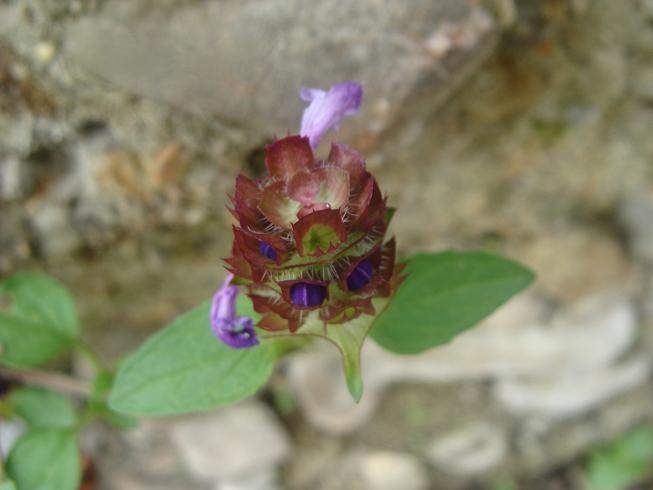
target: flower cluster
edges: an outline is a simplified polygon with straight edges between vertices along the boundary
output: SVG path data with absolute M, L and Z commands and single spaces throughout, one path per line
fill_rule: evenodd
M 233 228 L 234 238 L 231 257 L 225 260 L 231 274 L 215 297 L 211 313 L 211 323 L 214 334 L 228 345 L 237 348 L 254 346 L 258 342 L 251 318 L 236 316 L 234 304 L 239 288 L 249 296 L 255 309 L 261 316 L 256 327 L 272 332 L 286 331 L 297 332 L 310 317 L 326 325 L 343 325 L 361 315 L 375 315 L 373 299 L 389 297 L 399 281 L 400 267 L 395 267 L 395 242 L 383 240 L 393 211 L 388 207 L 375 179 L 366 169 L 364 160 L 358 152 L 343 144 L 333 143 L 326 159 L 316 158 L 313 151 L 328 130 L 337 128 L 344 117 L 357 111 L 362 99 L 362 87 L 354 82 L 344 82 L 333 86 L 328 92 L 315 89 L 303 89 L 300 96 L 311 103 L 304 112 L 299 134 L 276 140 L 265 149 L 266 176 L 254 181 L 243 175 L 237 176 L 231 211 L 238 223 Z

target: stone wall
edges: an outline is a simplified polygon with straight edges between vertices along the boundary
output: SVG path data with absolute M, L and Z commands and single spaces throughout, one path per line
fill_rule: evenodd
M 308 7 L 298 0 L 77 1 L 5 0 L 0 7 L 0 274 L 28 266 L 48 269 L 74 289 L 85 319 L 106 355 L 116 356 L 181 311 L 208 296 L 220 281 L 230 240 L 225 198 L 238 171 L 253 175 L 261 171 L 261 149 L 274 135 L 296 130 L 303 105 L 296 95 L 301 85 L 327 86 L 344 78 L 363 81 L 366 91 L 362 113 L 344 124 L 338 138 L 361 148 L 398 213 L 393 223 L 401 253 L 450 247 L 487 247 L 518 258 L 538 271 L 538 284 L 480 327 L 444 348 L 413 359 L 393 357 L 368 344 L 365 353 L 367 392 L 360 407 L 348 402 L 331 350 L 322 347 L 289 359 L 262 398 L 277 408 L 274 415 L 259 401 L 237 413 L 268 422 L 275 457 L 257 451 L 258 443 L 243 436 L 238 449 L 260 463 L 258 473 L 236 458 L 227 474 L 189 449 L 198 436 L 194 418 L 149 423 L 128 438 L 105 434 L 107 443 L 88 446 L 108 456 L 100 469 L 120 477 L 105 482 L 106 488 L 174 488 L 228 481 L 229 488 L 379 489 L 396 474 L 422 488 L 463 488 L 473 481 L 487 482 L 506 474 L 517 475 L 533 487 L 554 468 L 571 463 L 589 447 L 650 416 L 653 394 L 650 387 L 653 241 L 653 71 L 653 4 L 646 0 L 490 0 L 483 2 L 448 0 L 320 2 Z M 231 410 L 209 415 L 200 448 L 215 452 Z M 144 459 L 124 462 L 124 451 Z

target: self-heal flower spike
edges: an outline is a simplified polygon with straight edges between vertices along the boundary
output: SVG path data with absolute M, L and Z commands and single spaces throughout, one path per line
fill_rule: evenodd
M 236 316 L 236 306 L 235 304 L 239 287 L 230 285 L 233 278 L 233 274 L 229 274 L 225 280 L 223 285 L 214 296 L 211 307 L 210 314 L 211 325 L 214 335 L 227 345 L 234 348 L 244 348 L 251 347 L 258 344 L 258 343 L 252 319 L 245 316 Z
M 267 332 L 260 335 L 261 340 L 282 335 L 313 335 L 327 338 L 342 350 L 348 386 L 356 400 L 361 397 L 360 348 L 376 316 L 382 312 L 400 281 L 402 266 L 395 266 L 395 244 L 393 239 L 383 243 L 393 210 L 388 208 L 374 176 L 367 171 L 363 157 L 355 150 L 343 144 L 333 143 L 326 159 L 317 158 L 312 152 L 326 131 L 337 128 L 342 118 L 358 109 L 362 96 L 362 87 L 354 82 L 342 82 L 327 90 L 302 89 L 302 97 L 310 102 L 302 118 L 301 133 L 277 140 L 265 149 L 266 175 L 254 181 L 240 174 L 236 180 L 232 211 L 237 223 L 233 228 L 234 238 L 231 257 L 226 260 L 228 268 L 235 276 L 234 280 L 250 298 L 254 309 L 261 316 L 256 325 Z M 244 340 L 230 327 L 217 329 L 216 335 L 231 346 L 235 335 L 239 342 Z M 232 310 L 220 318 L 229 318 L 228 325 L 241 325 Z M 254 332 L 250 322 L 241 332 Z M 237 294 L 230 289 L 224 295 Z M 225 330 L 230 340 L 225 340 Z

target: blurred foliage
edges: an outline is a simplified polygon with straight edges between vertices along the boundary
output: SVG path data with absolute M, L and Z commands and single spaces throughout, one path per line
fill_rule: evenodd
M 639 427 L 627 433 L 605 446 L 592 451 L 589 456 L 584 468 L 584 478 L 587 488 L 591 490 L 626 490 L 635 484 L 653 475 L 653 427 Z
M 511 479 L 507 478 L 503 478 L 493 483 L 490 490 L 518 490 L 518 485 Z

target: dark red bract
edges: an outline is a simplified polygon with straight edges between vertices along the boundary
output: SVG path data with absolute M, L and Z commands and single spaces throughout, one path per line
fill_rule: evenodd
M 264 161 L 269 175 L 255 181 L 240 174 L 236 180 L 232 212 L 238 223 L 234 228 L 233 255 L 225 261 L 235 277 L 234 283 L 241 285 L 252 300 L 255 310 L 263 316 L 257 326 L 272 331 L 286 330 L 297 331 L 309 313 L 317 311 L 320 319 L 327 323 L 344 323 L 362 314 L 375 314 L 372 298 L 389 296 L 399 281 L 400 267 L 395 266 L 395 240 L 383 243 L 392 210 L 388 208 L 374 177 L 365 169 L 365 162 L 358 152 L 345 145 L 333 144 L 326 160 L 316 160 L 307 137 L 289 136 L 273 143 L 266 148 Z

